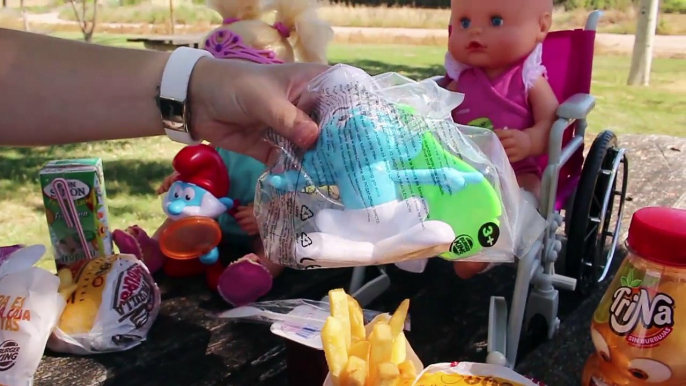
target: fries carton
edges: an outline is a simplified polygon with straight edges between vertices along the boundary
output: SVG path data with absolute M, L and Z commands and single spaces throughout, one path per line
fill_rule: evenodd
M 404 329 L 409 310 L 409 298 L 403 301 L 392 315 L 386 314 L 377 315 L 369 324 L 365 323 L 362 309 L 356 300 L 342 289 L 334 289 L 329 292 L 330 314 L 321 331 L 322 344 L 329 372 L 324 382 L 324 386 L 401 386 L 412 383 L 417 377 L 418 371 L 423 370 L 423 365 L 409 344 L 404 333 Z
M 406 359 L 412 362 L 417 372 L 421 372 L 424 368 L 421 361 L 413 350 L 411 346 L 407 340 L 405 340 L 405 345 Z M 369 336 L 372 332 L 373 326 L 382 320 L 389 322 L 391 318 L 391 315 L 387 313 L 377 315 L 370 323 L 365 325 L 365 331 Z M 332 376 L 330 372 L 329 372 L 324 382 L 323 386 L 335 386 L 333 382 Z M 415 383 L 398 383 L 398 386 L 409 386 Z

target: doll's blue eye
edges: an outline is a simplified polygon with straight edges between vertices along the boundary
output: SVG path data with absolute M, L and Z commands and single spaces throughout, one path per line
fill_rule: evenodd
M 471 24 L 471 20 L 467 18 L 463 18 L 461 19 L 460 20 L 460 26 L 464 29 L 465 29 L 469 28 Z
M 496 27 L 499 27 L 503 25 L 504 21 L 502 17 L 498 16 L 495 16 L 491 18 L 491 24 Z

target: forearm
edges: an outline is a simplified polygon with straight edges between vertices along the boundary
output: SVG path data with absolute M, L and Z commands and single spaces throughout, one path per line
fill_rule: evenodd
M 546 120 L 538 122 L 533 126 L 525 130 L 525 131 L 529 136 L 531 143 L 531 149 L 530 151 L 532 156 L 536 156 L 541 155 L 547 153 L 548 149 L 549 135 L 553 122 Z
M 534 120 L 534 126 L 524 131 L 530 136 L 531 144 L 531 155 L 535 156 L 547 153 L 550 133 L 551 128 L 556 118 L 556 114 L 558 106 L 557 99 L 549 83 L 544 77 L 540 77 L 536 82 L 533 88 L 530 90 L 529 97 L 533 112 Z
M 162 75 L 169 53 L 141 50 L 115 48 L 8 30 L 0 28 L 0 117 L 0 145 L 11 146 L 49 145 L 99 140 L 131 138 L 164 134 L 156 99 Z

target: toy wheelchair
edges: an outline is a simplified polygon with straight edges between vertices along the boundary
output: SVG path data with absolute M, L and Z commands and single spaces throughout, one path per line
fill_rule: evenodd
M 546 220 L 547 226 L 542 237 L 534 244 L 529 253 L 518 260 L 516 283 L 508 314 L 507 300 L 502 297 L 491 297 L 488 336 L 488 363 L 514 367 L 522 331 L 543 327 L 548 338 L 552 338 L 561 324 L 558 318 L 559 289 L 574 291 L 583 296 L 588 295 L 606 277 L 611 265 L 620 235 L 621 219 L 626 196 L 628 164 L 624 149 L 618 147 L 617 138 L 611 131 L 604 131 L 597 136 L 584 160 L 584 139 L 588 115 L 595 106 L 595 99 L 590 93 L 596 27 L 602 12 L 596 10 L 590 14 L 584 29 L 551 32 L 544 43 L 543 61 L 548 71 L 548 80 L 561 104 L 557 112 L 558 118 L 551 128 L 548 154 L 540 158 L 543 174 L 539 211 Z M 365 267 L 355 268 L 349 290 L 363 306 L 382 294 L 390 286 L 390 279 L 382 265 L 381 275 L 364 284 Z M 558 231 L 564 223 L 564 234 Z M 443 76 L 434 78 L 440 82 Z

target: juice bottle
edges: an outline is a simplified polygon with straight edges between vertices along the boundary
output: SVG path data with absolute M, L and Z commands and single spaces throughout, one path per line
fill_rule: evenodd
M 629 252 L 604 296 L 594 314 L 591 327 L 591 335 L 596 351 L 587 361 L 582 378 L 583 386 L 675 386 L 686 385 L 686 211 L 670 208 L 649 207 L 637 211 L 633 216 L 626 244 Z

